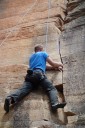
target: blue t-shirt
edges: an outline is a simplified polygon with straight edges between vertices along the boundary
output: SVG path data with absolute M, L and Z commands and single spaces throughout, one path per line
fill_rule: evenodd
M 48 56 L 48 54 L 46 52 L 42 51 L 39 52 L 35 52 L 37 53 L 32 54 L 29 60 L 29 63 L 30 69 L 38 68 L 43 70 L 44 73 L 46 69 L 46 60 Z

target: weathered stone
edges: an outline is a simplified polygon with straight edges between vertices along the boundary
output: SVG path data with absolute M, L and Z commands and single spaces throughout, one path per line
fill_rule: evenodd
M 82 115 L 78 115 L 77 117 L 77 115 L 73 117 L 68 117 L 68 123 L 70 124 L 74 123 L 75 124 L 80 124 L 85 125 L 85 115 L 83 113 Z
M 72 20 L 77 19 L 77 18 L 85 15 L 85 2 L 83 1 L 76 1 L 76 3 L 76 7 L 72 9 L 74 10 L 69 11 L 68 9 L 68 15 L 65 22 L 67 23 L 68 22 Z M 71 1 L 71 5 L 73 3 L 75 3 L 74 1 L 72 3 Z M 70 4 L 69 2 L 68 6 Z M 81 4 L 80 5 L 80 3 L 81 3 Z
M 84 81 L 85 74 L 85 70 L 84 72 L 85 66 L 85 45 L 84 41 L 85 29 L 84 21 L 85 17 L 85 4 L 84 0 L 52 0 L 51 1 L 45 0 L 35 0 L 37 1 L 31 0 L 18 0 L 12 1 L 14 0 L 8 1 L 10 0 L 3 1 L 1 0 L 0 3 L 0 61 L 0 119 L 0 128 L 32 128 L 84 128 L 85 126 L 84 112 L 85 106 L 84 101 L 85 103 L 85 90 L 84 86 L 85 80 Z M 64 109 L 58 109 L 54 114 L 51 110 L 50 106 L 49 99 L 44 91 L 40 88 L 36 91 L 34 91 L 27 96 L 21 101 L 17 105 L 11 106 L 10 111 L 7 115 L 3 108 L 4 104 L 4 100 L 7 95 L 18 88 L 22 86 L 27 69 L 28 59 L 31 53 L 33 53 L 33 46 L 38 43 L 43 44 L 45 49 L 48 53 L 50 57 L 52 57 L 54 61 L 63 61 L 64 68 L 63 72 L 55 71 L 57 72 L 51 71 L 46 72 L 47 77 L 51 80 L 53 84 L 59 92 L 58 97 L 59 102 L 68 102 Z M 62 29 L 63 31 L 61 35 Z
M 75 29 L 74 30 L 78 29 L 79 26 L 83 27 L 81 26 L 85 24 L 84 20 L 85 22 L 85 16 L 81 16 L 83 17 L 78 17 L 77 19 L 73 20 L 70 22 L 65 24 L 63 29 L 67 30 L 66 31 L 70 31 L 71 29 Z M 69 29 L 70 29 L 70 30 L 69 30 Z
M 84 8 L 85 10 L 84 1 L 78 0 L 71 1 L 71 0 L 68 2 L 68 14 L 66 20 L 65 25 L 63 29 L 64 30 L 61 36 L 60 42 L 61 46 L 61 55 L 63 62 L 64 66 L 63 77 L 63 86 L 65 99 L 67 103 L 67 104 L 64 110 L 66 113 L 68 117 L 68 122 L 69 124 L 65 127 L 70 128 L 75 128 L 79 127 L 80 128 L 84 128 L 85 126 L 85 124 L 82 123 L 85 121 L 78 121 L 80 115 L 82 119 L 79 120 L 85 120 L 83 119 L 85 104 L 84 105 L 85 99 L 85 89 L 84 85 L 85 81 L 84 80 L 85 72 L 84 68 L 85 70 L 84 62 L 85 64 L 85 48 L 84 37 L 85 33 L 84 16 L 84 10 L 83 12 Z M 82 122 L 78 124 L 77 123 L 77 122 Z

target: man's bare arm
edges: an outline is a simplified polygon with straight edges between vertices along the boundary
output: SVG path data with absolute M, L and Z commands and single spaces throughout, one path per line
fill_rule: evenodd
M 47 61 L 49 64 L 50 65 L 46 65 L 46 69 L 49 70 L 54 70 L 52 69 L 57 70 L 62 70 L 63 68 L 63 64 L 62 63 L 53 61 L 49 56 L 47 59 Z
M 54 70 L 55 68 L 50 65 L 46 64 L 46 70 Z

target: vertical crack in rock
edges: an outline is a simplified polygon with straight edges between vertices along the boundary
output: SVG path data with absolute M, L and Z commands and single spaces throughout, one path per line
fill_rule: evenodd
M 59 40 L 59 52 L 61 63 L 63 64 L 62 56 L 61 55 L 61 50 L 60 52 L 61 48 L 60 43 L 60 37 Z M 63 83 L 63 69 L 62 71 L 62 85 Z

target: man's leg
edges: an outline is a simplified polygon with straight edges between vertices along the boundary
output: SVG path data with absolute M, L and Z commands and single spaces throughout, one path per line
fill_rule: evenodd
M 62 108 L 67 104 L 65 103 L 59 103 L 58 100 L 57 94 L 58 95 L 56 88 L 52 85 L 52 83 L 46 78 L 41 81 L 41 86 L 42 86 L 44 90 L 46 90 L 49 96 L 49 97 L 51 104 L 52 109 L 55 110 L 58 108 Z
M 4 108 L 6 112 L 9 112 L 9 108 L 10 104 L 11 104 L 15 103 L 19 101 L 25 96 L 29 93 L 30 93 L 30 92 L 33 88 L 32 84 L 29 82 L 24 82 L 23 86 L 22 87 L 18 89 L 13 93 L 8 96 L 7 97 L 5 100 Z

